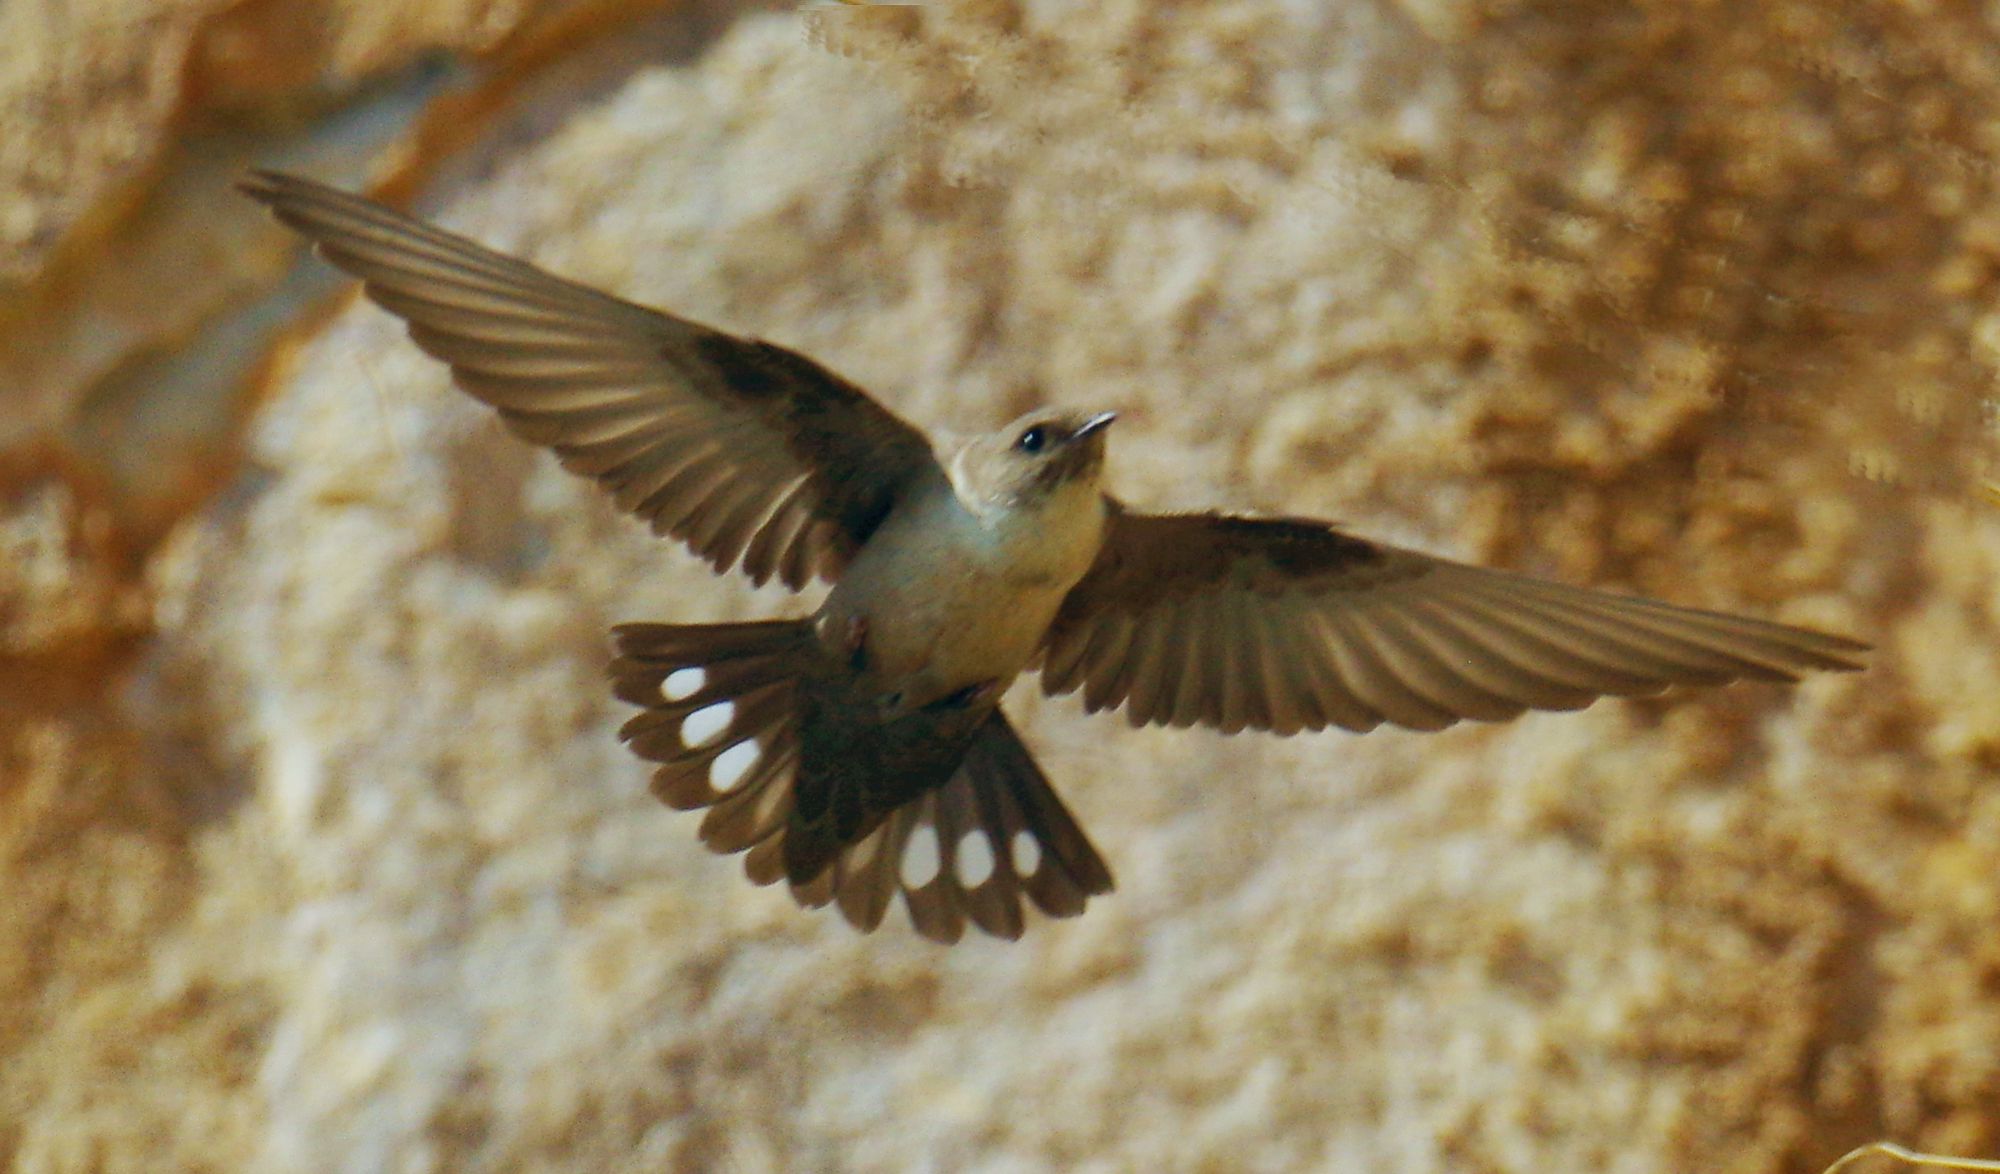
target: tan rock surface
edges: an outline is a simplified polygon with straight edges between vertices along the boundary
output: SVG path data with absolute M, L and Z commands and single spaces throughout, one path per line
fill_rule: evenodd
M 1121 409 L 1113 482 L 1133 502 L 1309 511 L 1450 554 L 1862 634 L 1882 645 L 1868 675 L 1680 696 L 1442 733 L 1270 738 L 1142 731 L 1018 689 L 1008 704 L 1115 869 L 1120 890 L 1081 919 L 939 951 L 895 924 L 868 938 L 747 883 L 647 794 L 600 676 L 610 622 L 786 614 L 811 604 L 716 579 L 505 436 L 376 310 L 349 306 L 286 359 L 239 476 L 137 571 L 94 557 L 74 500 L 46 487 L 7 498 L 0 628 L 59 642 L 120 625 L 122 590 L 147 592 L 156 633 L 111 685 L 0 708 L 0 999 L 0 1164 L 37 1169 L 1811 1170 L 1876 1135 L 1968 1153 L 2000 1153 L 2000 858 L 2000 517 L 1971 493 L 1992 471 L 1992 121 L 2000 36 L 1966 18 L 1808 5 L 1742 14 L 1659 3 L 1582 16 L 1560 5 L 979 2 L 920 13 L 746 11 L 709 35 L 552 119 L 514 110 L 423 211 L 585 281 L 815 353 L 924 425 L 986 426 L 1040 399 Z

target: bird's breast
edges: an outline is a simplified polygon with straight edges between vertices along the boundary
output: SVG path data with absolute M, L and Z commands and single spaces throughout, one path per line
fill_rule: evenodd
M 866 673 L 919 705 L 968 685 L 997 679 L 1004 686 L 1028 664 L 1072 585 L 1088 570 L 1102 536 L 1102 506 L 1094 499 L 1088 509 L 1004 519 L 998 525 L 986 524 L 951 501 L 934 502 L 889 519 L 849 567 L 821 610 L 829 638 L 859 631 Z

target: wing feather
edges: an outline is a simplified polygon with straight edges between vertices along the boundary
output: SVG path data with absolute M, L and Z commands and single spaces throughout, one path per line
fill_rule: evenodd
M 1216 630 L 1227 623 L 1226 614 L 1202 616 L 1197 609 L 1183 606 L 1179 611 L 1175 637 L 1168 645 L 1171 656 L 1163 685 L 1163 706 L 1172 725 L 1183 728 L 1193 726 L 1204 712 L 1219 709 L 1220 689 L 1215 687 L 1217 648 L 1211 647 L 1211 637 L 1227 634 Z
M 1482 682 L 1479 673 L 1459 650 L 1448 650 L 1442 655 L 1422 631 L 1420 613 L 1389 607 L 1369 608 L 1368 617 L 1399 675 L 1428 700 L 1451 715 L 1486 721 L 1503 721 L 1520 715 L 1527 706 L 1509 695 L 1517 689 L 1515 683 L 1496 689 Z
M 1085 708 L 1091 712 L 1114 706 L 1121 695 L 1117 691 L 1121 681 L 1120 669 L 1132 654 L 1135 637 L 1140 632 L 1140 618 L 1123 612 L 1117 612 L 1103 617 L 1089 632 L 1085 655 L 1082 664 Z
M 1581 688 L 1550 673 L 1540 659 L 1532 655 L 1509 654 L 1505 641 L 1490 630 L 1466 622 L 1447 608 L 1427 600 L 1414 603 L 1408 618 L 1417 634 L 1433 652 L 1490 693 L 1530 708 L 1550 710 L 1576 709 L 1588 704 L 1602 692 Z
M 1273 723 L 1262 699 L 1261 634 L 1254 625 L 1241 597 L 1232 595 L 1221 599 L 1215 633 L 1204 666 L 1204 690 L 1213 694 L 1218 726 L 1227 732 L 1235 732 L 1252 723 L 1252 706 L 1261 712 L 1263 728 L 1271 728 Z
M 404 320 L 417 346 L 450 366 L 460 387 L 499 410 L 507 427 L 526 440 L 552 448 L 566 468 L 597 480 L 657 532 L 681 538 L 722 571 L 739 561 L 758 584 L 775 577 L 797 590 L 812 576 L 834 579 L 897 501 L 919 484 L 941 486 L 945 480 L 924 437 L 852 384 L 800 355 L 760 341 L 740 338 L 570 282 L 356 195 L 292 176 L 257 171 L 240 186 L 313 243 L 323 258 L 359 278 L 369 298 Z
M 1325 613 L 1326 626 L 1335 636 L 1333 646 L 1343 679 L 1351 681 L 1362 699 L 1392 722 L 1418 730 L 1438 730 L 1452 724 L 1456 717 L 1450 710 L 1420 694 L 1384 648 L 1382 638 L 1365 613 L 1351 608 L 1338 608 Z
M 1360 731 L 1384 721 L 1430 731 L 1464 719 L 1505 721 L 1527 709 L 1576 709 L 1603 695 L 1641 695 L 1674 686 L 1751 679 L 1790 682 L 1807 670 L 1855 670 L 1868 646 L 1852 639 L 1744 617 L 1585 589 L 1472 566 L 1351 537 L 1323 523 L 1302 520 L 1129 513 L 1112 502 L 1110 529 L 1096 564 L 1068 595 L 1046 638 L 1042 686 L 1053 695 L 1081 689 L 1088 711 L 1123 706 L 1130 723 L 1269 729 L 1285 733 L 1334 725 Z
M 1299 639 L 1286 641 L 1292 650 L 1286 658 L 1291 671 L 1309 682 L 1309 695 L 1325 722 L 1356 732 L 1366 732 L 1379 726 L 1385 718 L 1364 703 L 1338 671 L 1329 641 L 1331 637 L 1314 614 L 1295 603 L 1291 617 L 1270 617 L 1272 630 L 1298 634 Z

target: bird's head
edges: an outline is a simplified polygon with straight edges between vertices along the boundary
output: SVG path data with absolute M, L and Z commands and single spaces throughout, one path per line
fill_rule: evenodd
M 960 498 L 978 512 L 1035 507 L 1054 500 L 1062 490 L 1083 490 L 1095 496 L 1104 461 L 1106 428 L 1115 418 L 1115 412 L 1084 413 L 1042 409 L 1026 414 L 1001 429 L 967 441 L 950 463 L 951 478 Z

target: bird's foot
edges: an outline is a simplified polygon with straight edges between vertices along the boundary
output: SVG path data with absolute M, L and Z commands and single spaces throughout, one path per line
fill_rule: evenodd
M 925 708 L 936 711 L 964 710 L 992 699 L 998 691 L 1000 682 L 996 679 L 990 679 L 965 686 L 928 704 Z
M 866 640 L 868 627 L 867 618 L 858 616 L 850 619 L 842 638 L 842 647 L 852 670 L 857 673 L 866 672 L 867 664 Z

